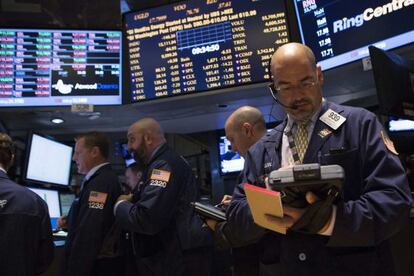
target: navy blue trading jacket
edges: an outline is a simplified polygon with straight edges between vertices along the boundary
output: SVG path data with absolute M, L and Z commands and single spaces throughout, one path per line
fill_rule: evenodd
M 346 177 L 343 187 L 343 198 L 337 205 L 337 215 L 332 236 L 328 237 L 290 232 L 285 236 L 265 230 L 254 224 L 246 199 L 242 184 L 236 188 L 230 205 L 227 212 L 229 224 L 234 235 L 246 241 L 257 239 L 270 234 L 274 240 L 274 245 L 267 240 L 268 251 L 273 251 L 280 256 L 282 275 L 394 275 L 392 259 L 388 241 L 404 224 L 407 220 L 412 201 L 405 173 L 397 156 L 387 149 L 385 131 L 373 113 L 363 109 L 343 106 L 327 102 L 323 105 L 320 115 L 324 114 L 329 108 L 345 117 L 346 121 L 335 131 L 319 119 L 316 124 L 303 163 L 339 164 L 344 168 Z M 247 155 L 244 171 L 244 182 L 259 185 L 257 181 L 258 177 L 267 175 L 273 170 L 279 169 L 281 164 L 281 144 L 283 131 L 287 120 L 251 147 Z
M 114 224 L 115 220 L 113 213 L 113 206 L 116 200 L 121 194 L 121 189 L 117 176 L 109 164 L 107 164 L 98 169 L 84 184 L 78 200 L 72 204 L 70 212 L 70 219 L 68 219 L 68 234 L 65 245 L 65 261 L 63 269 L 65 275 L 72 275 L 76 276 L 91 275 L 92 271 L 96 271 L 96 261 L 100 259 L 100 254 L 105 237 Z
M 139 190 L 134 196 L 134 204 L 127 201 L 120 203 L 116 210 L 116 217 L 124 228 L 133 232 L 133 240 L 137 263 L 139 271 L 145 271 L 154 275 L 186 275 L 183 255 L 186 250 L 208 246 L 212 244 L 212 234 L 208 227 L 202 227 L 203 223 L 190 206 L 190 202 L 198 200 L 198 189 L 195 178 L 190 167 L 185 160 L 170 149 L 167 144 L 163 144 L 156 152 L 149 162 L 143 174 L 141 181 L 143 181 Z
M 52 262 L 54 252 L 50 219 L 47 204 L 38 195 L 28 189 L 17 184 L 10 180 L 4 172 L 0 170 L 0 274 L 5 276 L 12 275 L 26 276 L 39 274 L 45 271 Z

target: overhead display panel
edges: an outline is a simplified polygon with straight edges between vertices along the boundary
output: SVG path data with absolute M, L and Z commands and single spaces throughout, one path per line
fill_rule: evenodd
M 185 94 L 253 83 L 262 82 L 268 79 L 268 65 L 271 55 L 278 46 L 289 42 L 289 33 L 286 17 L 286 8 L 283 0 L 246 0 L 230 1 L 208 0 L 194 0 L 176 3 L 142 11 L 127 13 L 124 17 L 128 55 L 130 70 L 131 101 L 136 102 L 170 96 Z
M 314 52 L 317 60 L 324 70 L 345 64 L 369 56 L 368 46 L 372 45 L 385 50 L 394 48 L 414 42 L 414 1 L 410 0 L 364 0 L 360 1 L 338 0 L 293 0 L 295 6 L 302 42 L 309 46 Z
M 60 106 L 76 104 L 112 105 L 122 104 L 121 85 L 121 48 L 122 36 L 120 31 L 72 30 L 11 29 L 0 29 L 0 106 Z

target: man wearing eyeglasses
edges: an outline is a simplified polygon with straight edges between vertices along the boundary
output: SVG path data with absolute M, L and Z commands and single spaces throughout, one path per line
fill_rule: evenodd
M 268 135 L 250 148 L 246 156 L 243 182 L 265 187 L 263 180 L 271 171 L 297 164 L 318 163 L 322 165 L 335 164 L 342 166 L 346 176 L 342 188 L 342 195 L 333 205 L 329 205 L 326 219 L 318 221 L 319 227 L 299 228 L 297 224 L 316 203 L 322 200 L 309 191 L 305 196 L 308 205 L 304 208 L 296 208 L 283 203 L 284 216 L 280 218 L 268 215 L 269 221 L 287 229 L 287 235 L 282 235 L 274 232 L 271 239 L 266 241 L 266 247 L 280 254 L 281 275 L 395 275 L 389 240 L 406 222 L 412 201 L 407 180 L 397 154 L 392 144 L 375 115 L 364 109 L 342 106 L 323 100 L 322 92 L 323 77 L 320 66 L 316 64 L 314 55 L 308 47 L 297 43 L 289 43 L 278 48 L 271 60 L 271 73 L 274 81 L 270 86 L 273 98 L 279 102 L 287 114 L 287 118 Z M 254 225 L 242 184 L 236 188 L 227 212 L 229 225 L 234 235 L 240 239 L 251 240 L 264 237 L 269 231 Z

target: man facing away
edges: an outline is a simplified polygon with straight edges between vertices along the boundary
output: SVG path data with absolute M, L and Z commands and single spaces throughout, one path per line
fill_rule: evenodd
M 202 222 L 191 207 L 189 203 L 198 200 L 198 188 L 191 168 L 185 160 L 174 152 L 167 144 L 160 124 L 152 118 L 144 118 L 133 124 L 128 130 L 128 150 L 134 154 L 134 158 L 145 167 L 140 188 L 134 195 L 123 196 L 119 198 L 114 210 L 117 219 L 124 229 L 133 232 L 132 239 L 137 267 L 139 275 L 209 275 L 209 247 L 212 241 L 211 232 L 207 227 L 202 227 Z
M 112 239 L 117 240 L 117 237 L 112 237 L 111 234 L 115 227 L 115 220 L 112 209 L 116 199 L 121 194 L 121 190 L 118 178 L 107 161 L 109 153 L 109 140 L 105 134 L 98 132 L 92 132 L 77 136 L 73 158 L 78 167 L 78 172 L 86 175 L 82 184 L 79 199 L 72 204 L 68 221 L 68 234 L 65 246 L 65 254 L 64 275 L 72 275 L 77 276 L 86 275 L 115 275 L 121 271 L 122 267 L 122 261 L 116 244 L 111 244 Z M 112 246 L 115 248 L 107 248 Z
M 28 189 L 13 182 L 7 175 L 7 170 L 12 166 L 14 159 L 14 148 L 12 139 L 6 133 L 0 133 L 0 274 L 7 276 L 17 275 L 22 276 L 36 275 L 46 271 L 53 259 L 54 252 L 50 219 L 46 202 L 33 192 Z
M 271 171 L 301 163 L 319 163 L 323 165 L 336 164 L 342 166 L 346 176 L 342 189 L 342 197 L 333 205 L 329 206 L 328 218 L 319 229 L 310 232 L 305 228 L 300 231 L 292 229 L 312 205 L 320 199 L 310 192 L 305 195 L 309 206 L 303 208 L 295 208 L 283 203 L 284 216 L 280 218 L 268 215 L 268 219 L 280 227 L 288 228 L 286 236 L 270 232 L 275 243 L 267 241 L 267 247 L 280 255 L 281 275 L 394 275 L 389 239 L 402 227 L 407 220 L 412 201 L 405 174 L 392 143 L 374 114 L 364 109 L 342 106 L 327 101 L 322 98 L 323 75 L 320 67 L 316 64 L 314 55 L 307 46 L 296 43 L 290 43 L 279 47 L 271 58 L 271 72 L 273 77 L 272 92 L 287 113 L 287 118 L 268 135 L 251 147 L 246 156 L 246 161 L 243 173 L 245 182 L 264 187 L 262 179 L 267 177 Z M 234 235 L 241 239 L 250 240 L 262 238 L 268 231 L 254 224 L 242 185 L 237 186 L 227 212 L 229 225 Z

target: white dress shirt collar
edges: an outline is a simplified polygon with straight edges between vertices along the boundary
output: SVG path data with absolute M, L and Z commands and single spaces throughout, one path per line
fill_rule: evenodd
M 98 170 L 105 165 L 109 164 L 109 162 L 104 162 L 106 163 L 102 163 L 92 168 L 86 175 L 84 179 L 84 181 L 88 181 L 96 172 Z

